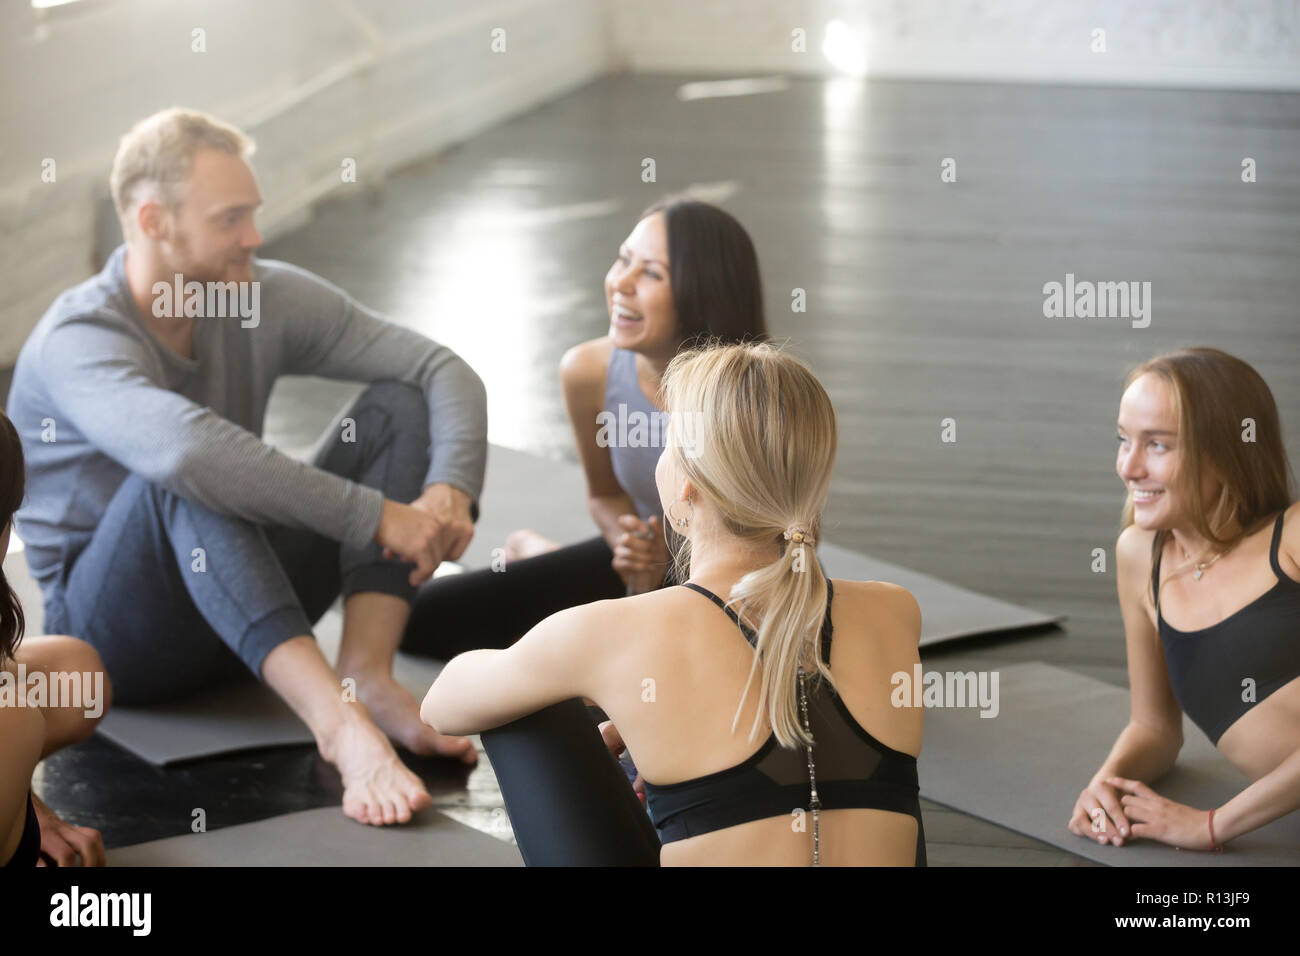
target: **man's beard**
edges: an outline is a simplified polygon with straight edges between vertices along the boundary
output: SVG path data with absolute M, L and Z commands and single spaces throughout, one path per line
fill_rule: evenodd
M 249 267 L 236 268 L 227 256 L 215 265 L 192 258 L 190 245 L 184 236 L 177 236 L 174 241 L 172 263 L 169 269 L 171 274 L 180 273 L 186 282 L 196 281 L 201 283 L 233 281 L 238 281 L 252 277 L 247 275 Z

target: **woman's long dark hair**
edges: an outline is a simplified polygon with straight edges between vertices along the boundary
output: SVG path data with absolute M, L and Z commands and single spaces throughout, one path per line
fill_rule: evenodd
M 732 215 L 714 205 L 685 197 L 669 196 L 651 205 L 641 214 L 641 220 L 657 212 L 664 213 L 672 291 L 682 347 L 691 347 L 708 338 L 726 345 L 768 340 L 758 259 L 753 242 L 743 226 Z
M 25 462 L 20 439 L 10 419 L 0 410 L 0 534 L 9 526 L 24 497 L 25 483 Z M 2 564 L 0 564 L 0 665 L 12 660 L 22 639 L 25 626 L 25 620 L 20 601 L 4 575 Z

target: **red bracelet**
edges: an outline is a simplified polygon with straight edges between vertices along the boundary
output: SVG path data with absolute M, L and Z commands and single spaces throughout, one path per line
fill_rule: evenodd
M 1216 809 L 1210 809 L 1208 817 L 1208 822 L 1211 844 L 1211 849 L 1218 854 L 1222 852 L 1223 847 L 1217 843 L 1213 827 L 1213 816 Z

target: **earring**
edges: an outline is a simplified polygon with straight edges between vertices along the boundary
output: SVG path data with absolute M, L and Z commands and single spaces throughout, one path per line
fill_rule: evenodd
M 690 511 L 689 515 L 682 517 L 677 517 L 673 512 L 673 508 L 680 502 L 676 501 L 670 503 L 667 513 L 667 516 L 680 532 L 688 526 L 690 519 L 693 515 L 693 505 L 689 499 L 684 500 Z

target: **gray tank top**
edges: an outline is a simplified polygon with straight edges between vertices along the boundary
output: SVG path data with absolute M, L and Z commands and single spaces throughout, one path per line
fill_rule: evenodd
M 652 516 L 659 516 L 662 522 L 663 512 L 654 476 L 656 467 L 663 448 L 663 435 L 668 419 L 667 413 L 656 408 L 645 395 L 637 381 L 636 352 L 613 347 L 609 361 L 600 439 L 608 446 L 615 475 L 620 485 L 632 498 L 639 517 L 645 520 Z

